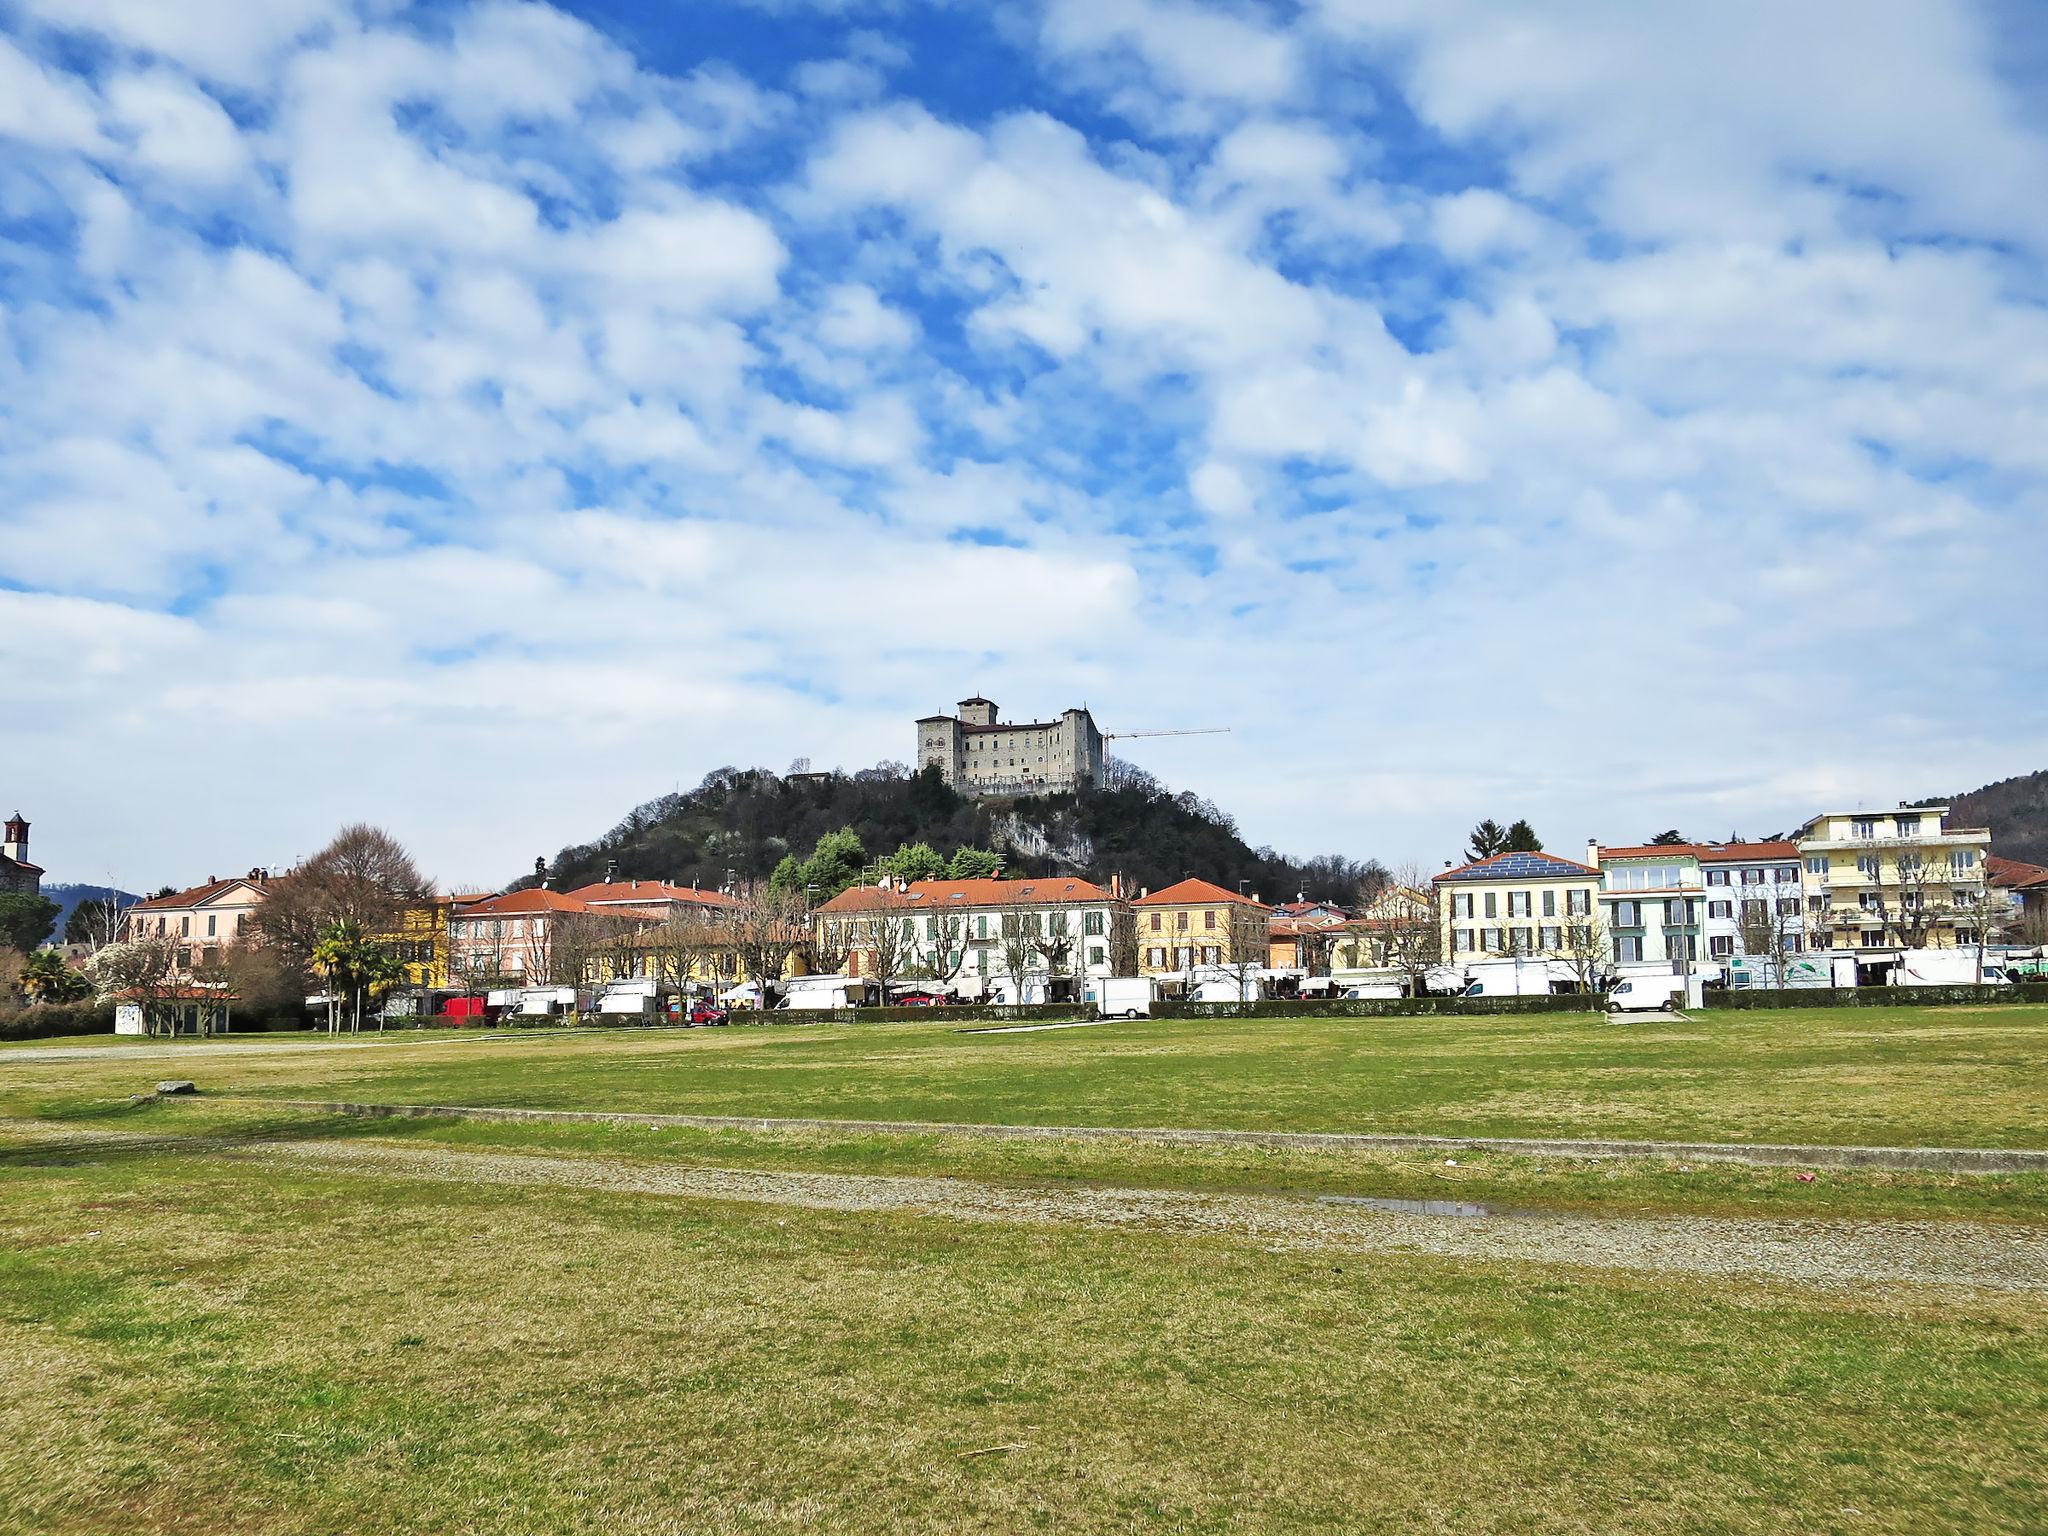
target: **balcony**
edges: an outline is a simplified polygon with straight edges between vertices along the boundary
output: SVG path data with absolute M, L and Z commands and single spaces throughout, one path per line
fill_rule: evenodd
M 1926 830 L 1910 836 L 1899 835 L 1802 840 L 1797 844 L 1802 855 L 1826 853 L 1830 851 L 1859 850 L 1873 851 L 1948 846 L 1983 846 L 1989 843 L 1991 834 L 1989 828 L 1951 828 L 1940 830 Z

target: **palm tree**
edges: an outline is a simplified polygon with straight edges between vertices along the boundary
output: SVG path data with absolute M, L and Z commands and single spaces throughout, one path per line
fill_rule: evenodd
M 340 989 L 346 981 L 353 986 L 363 944 L 361 929 L 354 924 L 344 921 L 333 923 L 323 930 L 312 951 L 312 963 L 326 977 L 330 1033 L 338 1033 Z

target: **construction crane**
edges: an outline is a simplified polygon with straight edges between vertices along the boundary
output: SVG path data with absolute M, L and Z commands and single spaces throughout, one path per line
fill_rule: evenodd
M 1230 733 L 1233 728 L 1227 727 L 1209 728 L 1152 729 L 1109 733 L 1104 733 L 1104 741 L 1148 737 L 1183 736 Z

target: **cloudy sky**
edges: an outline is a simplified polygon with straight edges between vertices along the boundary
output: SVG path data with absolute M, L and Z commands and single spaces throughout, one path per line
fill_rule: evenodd
M 2048 765 L 2048 18 L 2037 4 L 1749 0 L 1693 7 L 1471 0 L 1112 0 L 402 5 L 393 0 L 0 0 L 0 808 L 29 814 L 50 878 L 180 883 L 306 853 L 346 818 L 386 823 L 447 881 L 494 881 L 720 764 L 855 766 L 913 755 L 911 720 L 978 689 L 1022 717 L 1086 701 L 1106 730 L 1229 725 L 1232 735 L 1129 742 L 1125 755 L 1233 810 L 1248 837 L 1293 851 L 1441 860 L 1479 816 L 1529 816 L 1551 845 L 1775 830 L 1822 806 L 1944 791 Z

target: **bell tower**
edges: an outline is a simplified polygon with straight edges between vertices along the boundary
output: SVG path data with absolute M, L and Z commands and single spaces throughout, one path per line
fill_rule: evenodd
M 0 853 L 18 863 L 28 864 L 28 836 L 30 824 L 17 812 L 4 823 L 4 837 L 0 837 Z

